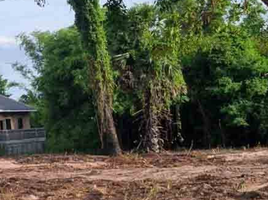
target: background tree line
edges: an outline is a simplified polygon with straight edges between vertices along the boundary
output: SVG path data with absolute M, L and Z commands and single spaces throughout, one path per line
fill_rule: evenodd
M 31 88 L 20 100 L 34 106 L 38 109 L 32 120 L 34 126 L 45 126 L 48 132 L 48 142 L 50 151 L 87 151 L 111 145 L 116 138 L 107 139 L 108 132 L 116 132 L 121 147 L 125 150 L 137 148 L 154 151 L 175 148 L 179 145 L 190 145 L 192 140 L 195 148 L 206 148 L 218 146 L 234 146 L 267 144 L 267 97 L 268 75 L 266 11 L 259 1 L 253 0 L 242 2 L 218 0 L 183 0 L 179 1 L 163 0 L 153 5 L 140 4 L 128 9 L 124 5 L 122 1 L 109 1 L 101 8 L 97 0 L 85 0 L 81 1 L 69 1 L 76 13 L 76 22 L 74 26 L 54 32 L 35 32 L 29 35 L 21 34 L 18 39 L 34 66 L 27 66 L 17 63 L 12 66 L 31 82 Z

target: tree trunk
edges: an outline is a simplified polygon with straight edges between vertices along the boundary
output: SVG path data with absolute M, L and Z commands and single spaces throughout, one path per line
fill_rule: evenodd
M 210 121 L 206 114 L 204 109 L 200 101 L 201 100 L 197 100 L 199 108 L 199 110 L 202 116 L 203 122 L 204 138 L 205 146 L 209 148 L 210 150 L 211 146 L 211 126 Z
M 152 94 L 152 88 L 150 87 L 145 91 L 144 98 L 144 120 L 145 126 L 144 130 L 145 130 L 143 142 L 143 146 L 147 152 L 153 151 L 151 152 L 160 152 L 162 145 L 163 142 L 161 138 L 161 133 L 159 129 L 160 125 L 159 122 L 160 122 L 154 109 L 154 98 Z
M 88 86 L 92 88 L 95 99 L 96 112 L 98 121 L 98 129 L 100 137 L 102 148 L 104 152 L 103 153 L 110 155 L 117 155 L 121 154 L 121 150 L 120 145 L 116 131 L 114 120 L 112 113 L 113 113 L 112 108 L 112 95 L 105 85 L 97 79 L 93 79 L 97 76 L 97 73 L 95 73 L 99 71 L 99 69 L 98 65 L 93 61 L 89 63 L 89 76 L 91 81 L 90 82 Z
M 172 147 L 175 149 L 178 149 L 180 144 L 182 144 L 184 142 L 184 138 L 182 136 L 182 126 L 180 110 L 180 105 L 178 104 L 171 106 L 172 122 L 172 130 L 170 138 L 170 142 L 172 143 Z
M 184 142 L 184 138 L 182 136 L 182 124 L 181 119 L 180 106 L 181 105 L 177 104 L 175 106 L 175 120 L 176 130 L 175 128 L 176 132 L 176 139 L 178 139 L 180 143 L 183 143 Z
M 112 155 L 118 155 L 122 152 L 121 151 L 118 139 L 116 132 L 116 129 L 114 124 L 114 120 L 112 114 L 112 109 L 109 107 L 105 106 L 104 109 L 104 115 L 105 115 L 104 119 L 105 119 L 104 123 L 105 129 L 103 133 L 103 139 L 104 149 L 105 153 Z
M 226 136 L 225 131 L 222 127 L 221 119 L 219 119 L 219 127 L 221 138 L 222 147 L 225 148 L 226 146 Z

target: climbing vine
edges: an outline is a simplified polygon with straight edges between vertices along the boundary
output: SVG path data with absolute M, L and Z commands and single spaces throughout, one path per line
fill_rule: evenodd
M 103 25 L 104 17 L 104 13 L 99 4 L 99 0 L 68 0 L 69 3 L 73 8 L 75 12 L 75 23 L 81 35 L 82 41 L 86 51 L 85 55 L 88 62 L 88 68 L 90 79 L 89 87 L 91 88 L 94 93 L 99 132 L 103 148 L 110 154 L 120 154 L 120 148 L 116 133 L 112 112 L 113 89 L 114 85 L 113 78 L 113 73 L 111 69 L 111 65 L 110 56 L 107 50 L 107 41 Z

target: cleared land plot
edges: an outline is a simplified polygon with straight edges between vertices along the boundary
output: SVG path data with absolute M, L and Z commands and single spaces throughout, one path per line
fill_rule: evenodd
M 14 158 L 0 158 L 0 200 L 171 200 L 175 199 L 188 200 L 200 199 L 205 200 L 223 200 L 268 199 L 268 149 L 252 149 L 243 151 L 226 150 L 220 151 L 199 151 L 175 153 L 166 152 L 160 155 L 153 154 L 137 155 L 126 155 L 119 157 L 113 158 L 102 156 L 76 155 L 43 155 L 29 156 Z

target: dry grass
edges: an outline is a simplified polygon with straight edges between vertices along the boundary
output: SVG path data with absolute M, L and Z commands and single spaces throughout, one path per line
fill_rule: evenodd
M 11 191 L 7 190 L 3 188 L 1 188 L 0 191 L 0 200 L 17 200 L 15 194 Z

